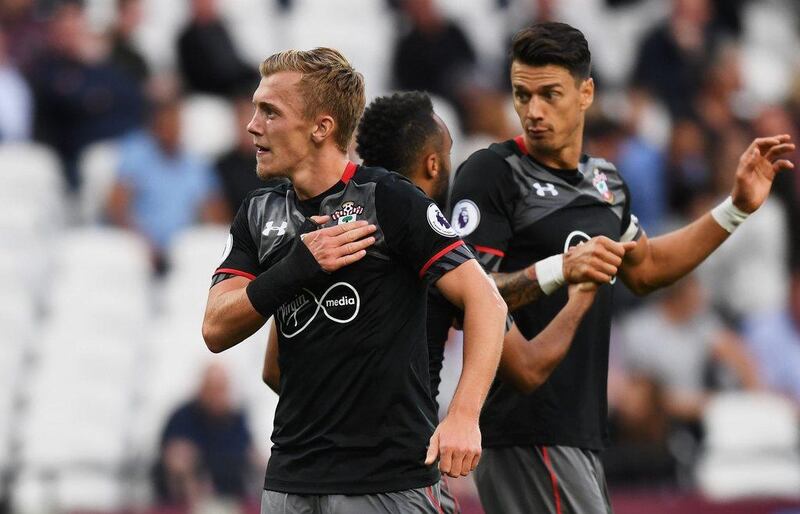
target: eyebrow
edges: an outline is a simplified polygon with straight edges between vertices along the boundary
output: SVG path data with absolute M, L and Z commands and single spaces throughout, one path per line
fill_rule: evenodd
M 279 107 L 272 103 L 265 101 L 259 101 L 253 100 L 253 104 L 258 108 L 266 109 L 269 108 L 269 109 L 278 113 L 282 113 L 282 111 Z
M 540 85 L 534 88 L 540 90 L 544 89 L 546 90 L 560 88 L 564 86 L 562 84 L 555 82 L 557 83 L 549 83 Z M 530 90 L 527 86 L 514 84 L 512 82 L 512 87 L 515 91 L 519 91 L 530 92 Z

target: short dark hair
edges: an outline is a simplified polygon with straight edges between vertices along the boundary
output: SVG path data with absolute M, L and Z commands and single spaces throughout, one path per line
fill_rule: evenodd
M 356 140 L 358 153 L 366 166 L 377 166 L 409 176 L 420 153 L 432 136 L 440 134 L 440 129 L 435 120 L 432 102 L 429 96 L 422 92 L 404 92 L 376 98 L 366 108 L 359 124 Z
M 545 22 L 532 25 L 517 32 L 513 38 L 511 52 L 511 60 L 530 66 L 537 66 L 554 65 L 564 67 L 577 79 L 584 79 L 589 78 L 591 71 L 591 56 L 586 38 L 582 32 L 568 24 L 557 22 Z

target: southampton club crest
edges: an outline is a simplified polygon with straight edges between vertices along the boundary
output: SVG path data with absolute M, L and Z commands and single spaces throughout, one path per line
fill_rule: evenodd
M 614 195 L 611 191 L 608 186 L 607 180 L 607 176 L 599 169 L 595 167 L 593 174 L 592 184 L 598 191 L 601 195 L 604 201 L 608 203 L 614 203 Z
M 331 218 L 339 225 L 355 221 L 358 215 L 364 213 L 364 207 L 360 205 L 356 205 L 353 201 L 346 201 L 337 209 L 331 214 Z

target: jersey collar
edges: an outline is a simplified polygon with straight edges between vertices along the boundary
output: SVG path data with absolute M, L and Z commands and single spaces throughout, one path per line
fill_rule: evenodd
M 347 184 L 351 180 L 355 173 L 358 167 L 358 165 L 351 161 L 348 162 L 342 175 L 341 180 L 342 183 Z

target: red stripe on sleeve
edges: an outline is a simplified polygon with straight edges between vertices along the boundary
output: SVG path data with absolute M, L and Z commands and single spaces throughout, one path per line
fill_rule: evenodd
M 555 506 L 556 510 L 556 514 L 562 514 L 561 506 L 560 493 L 558 487 L 558 483 L 556 474 L 548 454 L 546 446 L 540 446 L 541 450 L 544 461 L 550 475 L 553 491 Z
M 464 241 L 458 240 L 443 249 L 430 258 L 422 268 L 419 273 L 420 278 L 422 278 L 427 270 L 428 270 L 433 263 L 453 249 L 464 244 Z
M 513 139 L 523 154 L 528 155 L 528 151 L 524 140 L 524 135 L 520 135 L 516 137 Z
M 356 172 L 357 166 L 354 162 L 348 160 L 348 162 L 341 178 L 341 182 L 347 184 L 352 178 Z
M 218 268 L 214 273 L 214 275 L 224 273 L 235 275 L 247 278 L 251 280 L 255 280 L 256 276 L 250 273 L 234 269 L 228 268 Z
M 487 253 L 501 257 L 505 257 L 505 253 L 503 251 L 493 248 L 485 246 L 473 245 L 474 249 L 481 252 L 486 253 Z

